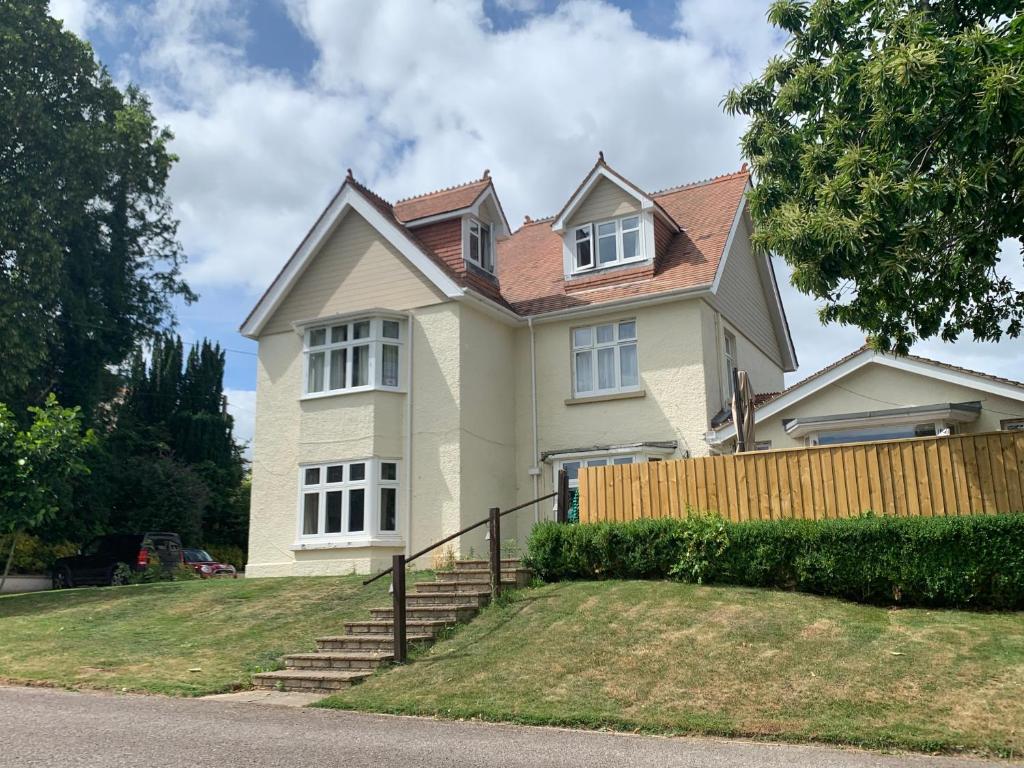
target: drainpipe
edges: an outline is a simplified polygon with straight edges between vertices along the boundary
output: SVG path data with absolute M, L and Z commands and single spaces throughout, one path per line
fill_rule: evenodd
M 406 542 L 405 553 L 407 557 L 412 552 L 412 461 L 413 433 L 412 417 L 413 411 L 413 361 L 414 317 L 412 312 L 407 312 L 407 371 L 407 388 L 405 406 L 405 419 L 406 431 L 404 443 L 404 470 L 405 491 L 404 495 L 406 522 Z
M 530 336 L 530 349 L 531 389 L 532 419 L 533 453 L 532 464 L 530 472 L 533 478 L 533 498 L 539 498 L 540 466 L 538 428 L 538 414 L 536 374 L 535 337 L 533 322 L 533 316 L 527 316 Z M 535 502 L 534 507 L 535 524 L 540 521 L 540 510 L 539 503 Z

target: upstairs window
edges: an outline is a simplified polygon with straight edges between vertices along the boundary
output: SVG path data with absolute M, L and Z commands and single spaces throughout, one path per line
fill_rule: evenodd
M 620 392 L 635 391 L 639 385 L 636 321 L 632 319 L 613 323 L 572 329 L 574 395 L 582 397 Z
M 641 231 L 641 218 L 637 216 L 630 216 L 625 218 L 584 225 L 573 229 L 574 261 L 574 270 L 578 272 L 596 268 L 605 268 L 637 261 L 644 258 Z M 593 246 L 596 238 L 596 248 Z
M 729 399 L 732 399 L 734 393 L 733 370 L 737 368 L 737 350 L 736 339 L 733 333 L 726 330 L 724 333 L 724 358 L 726 378 L 726 392 Z
M 364 318 L 356 320 L 311 328 L 305 332 L 305 373 L 304 394 L 312 395 L 373 389 L 398 389 L 400 384 L 401 347 L 403 342 L 404 321 L 386 318 Z
M 470 218 L 468 225 L 468 241 L 466 258 L 470 262 L 490 273 L 494 274 L 493 244 L 492 239 L 493 234 L 492 228 L 489 224 Z

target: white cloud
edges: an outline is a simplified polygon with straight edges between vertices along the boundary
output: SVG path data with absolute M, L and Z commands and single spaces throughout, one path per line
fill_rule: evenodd
M 256 394 L 255 390 L 225 389 L 225 394 L 228 404 L 228 411 L 234 420 L 234 428 L 233 433 L 236 441 L 245 445 L 245 455 L 251 459 L 251 447 L 254 434 L 254 429 Z
M 103 4 L 97 0 L 49 0 L 50 15 L 62 21 L 67 29 L 80 36 L 84 36 L 87 32 L 103 23 L 108 17 L 108 12 Z
M 481 0 L 378 0 L 283 0 L 291 17 L 317 49 L 311 73 L 284 73 L 253 66 L 244 53 L 252 37 L 243 0 L 147 0 L 146 5 L 119 6 L 117 22 L 141 40 L 143 55 L 111 62 L 118 77 L 139 81 L 153 96 L 157 117 L 177 133 L 173 148 L 182 158 L 172 176 L 171 193 L 182 221 L 181 236 L 191 259 L 187 274 L 196 289 L 229 287 L 251 295 L 263 290 L 310 226 L 349 167 L 390 200 L 477 177 L 490 168 L 510 221 L 554 213 L 603 149 L 609 162 L 646 189 L 655 189 L 731 171 L 740 165 L 738 142 L 744 124 L 723 114 L 719 103 L 728 89 L 759 71 L 768 57 L 781 50 L 782 38 L 766 24 L 767 1 L 679 0 L 672 38 L 651 36 L 635 26 L 629 13 L 600 0 L 568 0 L 551 12 L 532 13 L 514 30 L 496 31 L 485 16 Z M 800 377 L 828 363 L 863 342 L 859 330 L 819 326 L 812 302 L 784 284 L 783 291 L 801 362 Z M 953 348 L 922 344 L 922 350 L 948 361 L 971 359 L 980 368 L 1014 375 L 1007 350 L 1022 351 L 1017 343 L 993 348 L 962 342 Z M 75 24 L 88 26 L 87 0 L 53 0 Z M 533 1 L 507 0 L 508 5 L 534 5 Z

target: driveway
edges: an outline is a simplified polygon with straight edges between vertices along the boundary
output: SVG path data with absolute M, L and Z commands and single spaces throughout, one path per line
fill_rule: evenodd
M 815 767 L 857 768 L 890 766 L 959 767 L 1005 764 L 951 758 L 881 755 L 849 750 L 707 739 L 645 737 L 547 728 L 531 728 L 467 722 L 449 722 L 202 700 L 77 693 L 46 689 L 0 687 L 0 766 L 21 768 L 64 765 L 82 768 L 159 765 L 163 768 L 282 766 L 344 766 L 348 768 L 399 766 L 468 768 L 478 766 L 586 766 L 590 768 L 694 767 L 736 768 Z

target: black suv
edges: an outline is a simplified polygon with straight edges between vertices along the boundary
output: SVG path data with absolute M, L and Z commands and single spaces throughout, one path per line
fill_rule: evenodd
M 53 589 L 87 585 L 114 585 L 123 582 L 123 568 L 120 572 L 118 566 L 124 563 L 132 572 L 146 569 L 153 557 L 157 558 L 161 566 L 169 570 L 183 563 L 182 543 L 178 534 L 167 532 L 149 532 L 133 534 L 115 534 L 103 536 L 93 541 L 76 555 L 57 559 L 52 568 Z

